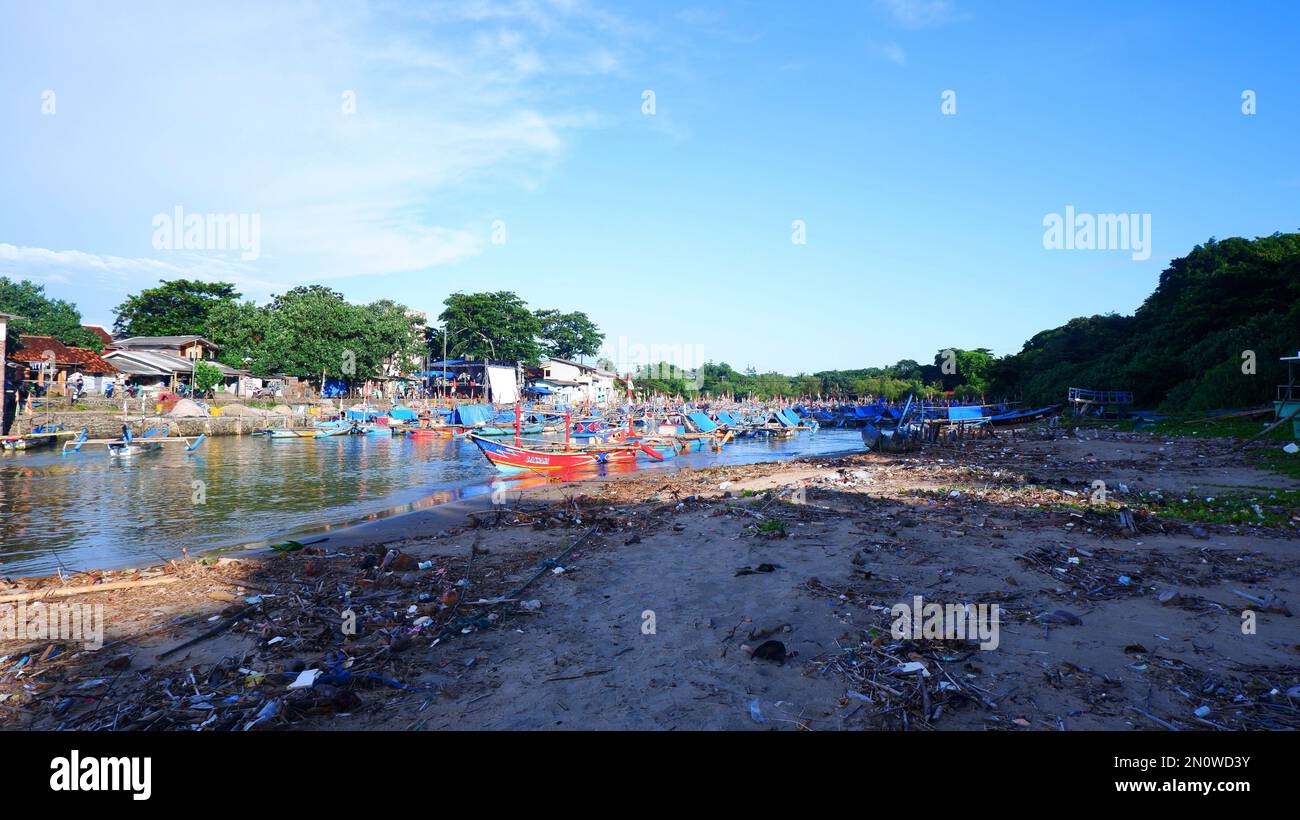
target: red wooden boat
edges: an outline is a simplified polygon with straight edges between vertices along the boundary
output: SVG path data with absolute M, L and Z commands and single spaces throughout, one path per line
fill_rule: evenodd
M 449 439 L 463 437 L 466 433 L 466 429 L 461 427 L 448 425 L 435 427 L 407 427 L 401 431 L 409 438 L 432 438 Z
M 605 464 L 635 461 L 639 452 L 657 460 L 663 460 L 663 455 L 647 444 L 634 443 L 593 445 L 584 447 L 550 446 L 545 442 L 529 447 L 486 438 L 471 433 L 468 438 L 476 444 L 488 460 L 499 472 L 510 473 L 533 471 L 548 472 L 566 470 Z

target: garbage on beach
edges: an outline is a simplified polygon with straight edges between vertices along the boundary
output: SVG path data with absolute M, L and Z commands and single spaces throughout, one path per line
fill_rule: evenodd
M 295 689 L 308 688 L 314 685 L 316 680 L 323 672 L 319 669 L 308 669 L 301 672 L 295 680 L 287 688 L 291 690 Z

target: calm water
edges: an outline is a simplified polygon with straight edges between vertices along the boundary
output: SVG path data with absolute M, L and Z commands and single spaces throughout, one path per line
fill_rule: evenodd
M 266 541 L 272 543 L 325 527 L 367 520 L 487 492 L 497 475 L 471 442 L 365 436 L 344 436 L 325 439 L 272 441 L 248 437 L 209 438 L 196 454 L 185 454 L 180 446 L 116 461 L 99 448 L 64 458 L 55 450 L 0 455 L 0 574 L 16 576 L 111 567 L 145 565 L 171 558 L 187 547 L 193 553 L 216 547 Z M 857 431 L 810 432 L 783 442 L 741 440 L 727 445 L 721 454 L 697 451 L 661 462 L 639 461 L 636 469 L 672 470 L 713 464 L 736 463 L 862 448 Z M 195 482 L 201 482 L 206 503 L 195 503 Z

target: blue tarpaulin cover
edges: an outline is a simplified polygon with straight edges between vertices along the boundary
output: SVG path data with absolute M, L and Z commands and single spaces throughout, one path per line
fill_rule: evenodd
M 491 404 L 481 405 L 458 405 L 452 417 L 452 422 L 465 425 L 480 425 L 488 423 L 496 413 L 495 409 Z
M 416 419 L 417 415 L 416 411 L 406 408 L 394 408 L 388 412 L 389 418 L 405 421 L 412 421 Z
M 953 406 L 948 408 L 948 416 L 949 420 L 976 420 L 983 417 L 982 409 L 979 407 Z
M 701 412 L 688 413 L 688 417 L 692 422 L 702 432 L 710 432 L 716 429 L 718 425 Z

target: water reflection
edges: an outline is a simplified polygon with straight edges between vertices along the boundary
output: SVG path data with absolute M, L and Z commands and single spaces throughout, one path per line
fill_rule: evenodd
M 55 451 L 0 455 L 0 573 L 12 576 L 150 563 L 176 556 L 183 547 L 194 553 L 219 546 L 275 540 L 437 505 L 489 491 L 496 475 L 471 442 L 454 440 L 350 436 L 313 440 L 272 440 L 248 437 L 213 437 L 194 455 L 175 448 L 116 461 L 99 449 L 64 458 Z M 607 465 L 588 475 L 606 475 L 629 470 L 671 470 L 861 448 L 857 434 L 843 431 L 822 431 L 783 441 L 744 440 L 731 443 L 721 453 L 691 452 L 663 462 L 639 461 L 634 465 Z M 511 490 L 524 488 L 532 479 L 526 477 L 507 482 Z

